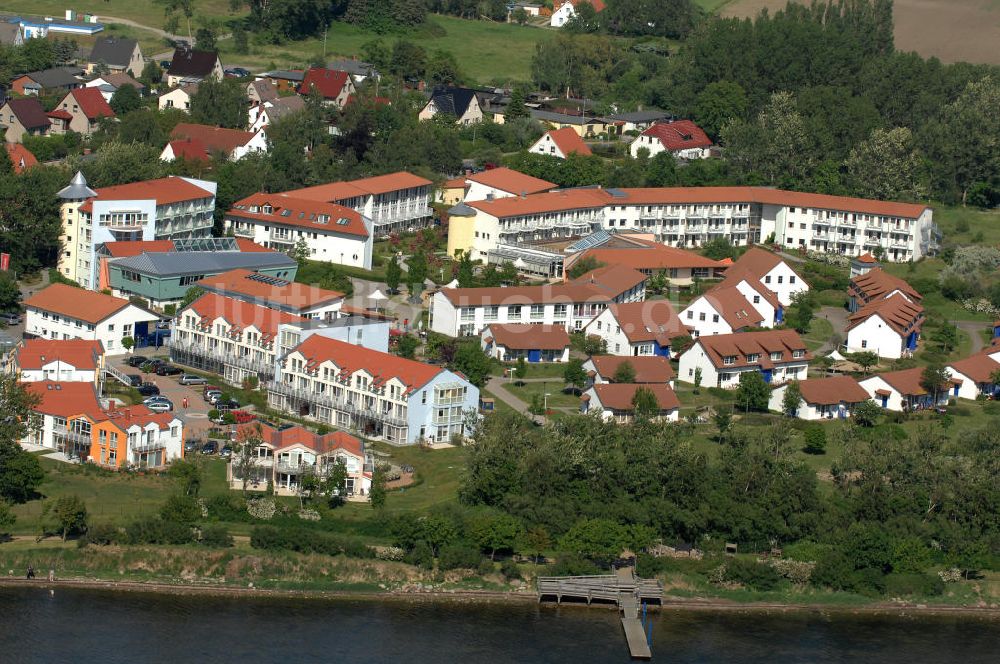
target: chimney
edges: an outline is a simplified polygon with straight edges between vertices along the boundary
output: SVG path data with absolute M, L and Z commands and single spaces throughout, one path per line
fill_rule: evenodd
M 527 196 L 527 192 L 524 190 L 522 190 L 520 194 L 520 198 L 525 199 Z

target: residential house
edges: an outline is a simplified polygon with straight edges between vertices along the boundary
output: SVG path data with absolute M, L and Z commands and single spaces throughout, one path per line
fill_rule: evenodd
M 652 418 L 653 420 L 675 422 L 679 421 L 680 402 L 671 386 L 663 384 L 602 383 L 593 385 L 585 391 L 581 398 L 581 413 L 597 413 L 604 421 L 613 420 L 621 424 L 635 421 L 635 408 L 634 403 L 636 392 L 641 389 L 652 393 L 658 405 L 658 411 Z
M 280 429 L 261 423 L 255 422 L 238 426 L 237 439 L 260 441 L 255 450 L 255 463 L 247 480 L 247 487 L 258 491 L 272 486 L 276 496 L 296 496 L 302 486 L 301 479 L 306 473 L 324 478 L 339 463 L 346 469 L 345 498 L 349 500 L 367 500 L 371 487 L 371 472 L 366 470 L 366 449 L 360 439 L 341 431 L 320 435 L 298 425 Z M 233 455 L 228 464 L 227 477 L 231 489 L 242 489 L 245 483 L 237 459 Z
M 540 16 L 544 5 L 524 1 L 526 0 L 519 0 L 513 4 L 513 11 L 517 11 L 519 9 L 523 9 L 527 15 L 535 17 Z
M 960 390 L 962 379 L 955 376 L 945 383 L 941 385 L 937 393 L 937 398 L 922 385 L 923 367 L 915 367 L 910 369 L 883 373 L 862 380 L 858 383 L 874 401 L 884 409 L 898 412 L 924 409 L 946 405 L 953 390 Z
M 585 335 L 598 337 L 605 341 L 608 354 L 620 356 L 660 356 L 668 358 L 671 356 L 671 346 L 673 338 L 689 336 L 690 332 L 676 313 L 668 300 L 649 300 L 619 304 L 612 303 L 582 329 Z
M 813 357 L 796 331 L 783 329 L 710 336 L 700 336 L 691 347 L 680 356 L 678 379 L 688 383 L 695 383 L 697 370 L 701 369 L 701 385 L 708 387 L 737 388 L 741 374 L 750 371 L 760 371 L 766 383 L 777 384 L 806 378 L 809 360 Z
M 61 215 L 63 223 L 62 252 L 56 267 L 62 275 L 79 283 L 85 288 L 94 289 L 99 280 L 96 247 L 107 242 L 167 239 L 205 238 L 210 236 L 214 223 L 215 196 L 217 183 L 198 179 L 175 176 L 91 190 L 81 172 L 77 173 L 70 185 L 57 193 L 62 200 Z
M 914 304 L 919 304 L 922 300 L 922 295 L 918 292 L 904 280 L 888 273 L 880 268 L 872 268 L 866 272 L 852 278 L 848 287 L 849 311 L 856 312 L 873 302 L 891 297 L 895 295 L 900 295 Z
M 415 230 L 431 223 L 433 210 L 429 207 L 432 181 L 404 171 L 394 173 L 342 182 L 336 182 L 283 192 L 291 197 L 338 204 L 352 209 L 372 222 L 374 236 L 386 237 L 392 233 Z
M 268 145 L 264 129 L 252 132 L 191 123 L 178 123 L 170 133 L 170 141 L 161 154 L 161 160 L 169 162 L 179 158 L 193 158 L 207 160 L 214 154 L 220 154 L 233 161 L 240 159 L 248 154 L 268 151 Z
M 87 456 L 89 461 L 110 469 L 135 468 L 161 468 L 184 457 L 184 425 L 181 419 L 172 413 L 155 413 L 143 405 L 108 408 L 99 418 L 91 419 L 88 415 L 73 423 L 84 428 L 89 424 L 91 441 Z
M 51 122 L 38 99 L 24 98 L 18 99 L 8 98 L 0 109 L 0 125 L 4 130 L 4 135 L 6 143 L 21 143 L 25 136 L 43 136 L 48 134 Z
M 558 28 L 565 25 L 576 16 L 576 6 L 583 2 L 590 4 L 596 12 L 600 12 L 604 10 L 605 4 L 603 0 L 554 0 L 550 22 L 550 26 Z
M 105 351 L 100 341 L 79 339 L 57 340 L 37 338 L 39 339 L 25 339 L 17 348 L 14 358 L 14 367 L 21 382 L 51 381 L 56 382 L 82 382 L 100 386 L 105 362 Z
M 158 99 L 158 107 L 160 111 L 164 111 L 168 109 L 178 109 L 186 112 L 190 112 L 191 106 L 191 99 L 198 91 L 198 84 L 187 84 L 173 89 L 160 95 Z
M 466 125 L 478 123 L 483 120 L 483 111 L 475 90 L 467 88 L 455 87 L 441 87 L 434 90 L 428 102 L 418 114 L 420 120 L 428 120 L 439 114 L 443 114 L 455 117 L 455 124 Z
M 277 278 L 260 272 L 243 269 L 235 269 L 205 278 L 195 284 L 206 292 L 289 313 L 308 319 L 334 320 L 342 316 L 344 293 L 293 281 L 289 275 L 284 278 Z
M 124 299 L 59 283 L 55 283 L 36 293 L 24 302 L 26 312 L 25 337 L 58 340 L 76 339 L 95 340 L 102 343 L 107 355 L 118 355 L 128 352 L 124 339 L 133 339 L 135 347 L 142 347 L 160 317 Z
M 896 359 L 911 355 L 916 349 L 924 317 L 924 310 L 921 305 L 911 301 L 902 293 L 894 293 L 888 297 L 870 302 L 856 312 L 848 316 L 847 335 L 845 346 L 848 352 L 870 351 L 883 358 Z
M 738 275 L 750 281 L 755 280 L 777 296 L 778 301 L 785 307 L 789 306 L 797 293 L 809 291 L 809 285 L 786 261 L 776 254 L 759 247 L 749 247 L 726 271 L 726 281 Z
M 670 286 L 690 286 L 696 281 L 718 279 L 724 276 L 729 265 L 703 256 L 695 252 L 671 247 L 639 235 L 602 233 L 590 236 L 586 242 L 587 248 L 574 251 L 564 260 L 565 272 L 580 260 L 591 259 L 600 264 L 612 266 L 625 266 L 639 271 L 648 276 L 662 273 Z
M 874 256 L 867 252 L 852 259 L 850 266 L 850 275 L 852 279 L 856 277 L 861 276 L 876 268 L 880 269 L 882 266 Z
M 333 426 L 350 429 L 366 437 L 401 445 L 426 441 L 444 443 L 465 435 L 465 422 L 468 414 L 479 409 L 479 390 L 461 375 L 444 368 L 406 359 L 313 334 L 281 358 L 279 375 L 267 385 L 269 406 Z
M 88 74 L 104 73 L 104 69 L 111 73 L 124 73 L 134 77 L 141 76 L 145 63 L 139 44 L 137 40 L 115 37 L 97 38 L 87 60 L 86 70 Z
M 347 72 L 351 77 L 355 84 L 359 84 L 370 78 L 377 80 L 379 76 L 374 64 L 353 59 L 339 59 L 331 61 L 327 63 L 327 69 Z
M 841 375 L 821 378 L 800 380 L 796 383 L 800 391 L 802 398 L 798 407 L 794 413 L 784 413 L 805 420 L 817 420 L 849 417 L 857 405 L 869 399 L 869 395 L 852 376 Z M 772 390 L 768 408 L 772 411 L 783 412 L 784 408 L 783 401 L 787 390 L 791 384 L 787 383 Z
M 595 188 L 559 190 L 520 197 L 468 202 L 469 210 L 459 217 L 451 210 L 449 222 L 449 256 L 455 248 L 467 249 L 473 259 L 488 262 L 490 252 L 499 248 L 558 241 L 603 230 L 609 233 L 643 233 L 660 243 L 683 248 L 693 248 L 722 237 L 738 247 L 759 243 L 773 233 L 780 245 L 808 248 L 818 252 L 854 256 L 868 251 L 856 235 L 860 224 L 861 231 L 875 233 L 875 226 L 887 229 L 879 241 L 884 246 L 887 261 L 916 260 L 937 250 L 938 235 L 930 206 L 794 192 L 761 187 Z M 767 287 L 783 296 L 775 283 Z
M 325 104 L 341 109 L 347 104 L 348 98 L 356 92 L 353 80 L 347 72 L 314 67 L 306 71 L 304 78 L 297 90 L 299 95 L 307 96 L 313 94 L 318 94 Z
M 26 390 L 41 400 L 32 408 L 39 417 L 39 426 L 29 431 L 28 436 L 20 442 L 39 446 L 78 458 L 86 458 L 90 453 L 92 442 L 90 422 L 101 420 L 104 416 L 94 382 L 68 382 L 38 381 L 25 383 Z
M 590 357 L 583 365 L 584 370 L 588 373 L 588 379 L 591 384 L 616 383 L 615 376 L 623 364 L 628 364 L 632 369 L 633 377 L 628 382 L 636 384 L 665 384 L 673 387 L 675 373 L 668 358 L 661 356 L 638 356 L 634 357 L 607 355 L 596 355 Z
M 217 52 L 185 48 L 176 48 L 169 67 L 165 73 L 166 82 L 170 88 L 193 83 L 198 83 L 208 78 L 212 78 L 218 81 L 222 80 L 224 76 L 223 68 Z
M 505 167 L 500 167 L 469 174 L 465 178 L 467 188 L 464 201 L 488 200 L 539 193 L 557 188 L 556 184 L 539 179 Z
M 254 105 L 263 103 L 273 101 L 279 98 L 279 94 L 277 88 L 269 81 L 265 79 L 257 79 L 246 84 L 246 92 L 248 100 Z
M 609 127 L 613 126 L 611 121 L 605 118 L 591 114 L 589 116 L 584 109 L 579 114 L 575 114 L 539 109 L 530 109 L 530 114 L 533 119 L 538 121 L 553 129 L 561 129 L 570 128 L 582 138 L 592 138 L 608 132 Z
M 19 143 L 5 143 L 4 146 L 14 168 L 14 172 L 18 174 L 22 173 L 27 169 L 38 164 L 37 158 L 23 145 Z
M 11 82 L 11 90 L 25 96 L 51 95 L 64 93 L 85 85 L 80 77 L 83 73 L 82 68 L 70 66 L 62 66 L 39 71 L 31 72 L 15 77 Z
M 604 267 L 592 271 L 569 283 L 538 286 L 488 288 L 442 288 L 431 297 L 429 329 L 450 336 L 479 335 L 486 326 L 491 324 L 526 323 L 558 325 L 570 331 L 580 330 L 612 303 L 643 302 L 645 295 L 645 276 L 631 269 Z
M 488 355 L 502 362 L 512 362 L 523 358 L 529 363 L 548 362 L 565 362 L 569 361 L 570 339 L 565 327 L 558 325 L 517 323 L 513 324 L 489 324 L 481 334 L 482 349 Z
M 299 265 L 285 253 L 267 250 L 244 252 L 232 246 L 236 238 L 206 238 L 203 249 L 178 251 L 173 248 L 163 252 L 143 252 L 136 255 L 102 260 L 112 294 L 126 298 L 141 297 L 153 306 L 162 307 L 182 301 L 191 287 L 206 279 L 237 269 L 259 275 L 259 278 L 294 279 Z M 113 242 L 103 246 L 112 247 L 118 243 Z
M 768 317 L 753 305 L 745 292 L 748 284 L 741 280 L 742 288 L 729 284 L 716 287 L 693 300 L 680 314 L 681 321 L 692 330 L 692 336 L 697 338 L 718 335 L 726 335 L 758 327 L 774 327 L 774 316 Z M 759 292 L 752 296 L 763 302 L 763 297 Z
M 281 119 L 302 111 L 306 108 L 305 100 L 299 96 L 288 96 L 254 105 L 249 110 L 249 130 L 255 133 Z
M 146 87 L 141 83 L 125 73 L 113 73 L 111 74 L 105 74 L 89 81 L 85 84 L 85 88 L 96 88 L 100 91 L 105 101 L 109 103 L 117 90 L 125 86 L 132 86 L 141 95 L 146 93 Z
M 257 193 L 236 202 L 225 216 L 225 228 L 239 237 L 246 237 L 263 246 L 287 252 L 294 251 L 301 242 L 308 248 L 310 259 L 371 270 L 374 236 L 372 220 L 344 205 L 313 200 L 288 194 L 275 194 Z
M 953 388 L 953 396 L 973 400 L 983 396 L 995 398 L 1000 387 L 1000 381 L 995 380 L 1000 369 L 1000 354 L 996 353 L 991 354 L 988 348 L 986 352 L 949 363 L 944 367 L 952 379 L 962 381 Z
M 56 106 L 55 111 L 62 111 L 58 117 L 52 111 L 48 115 L 53 122 L 49 132 L 61 134 L 70 131 L 78 133 L 84 136 L 91 136 L 99 127 L 100 121 L 109 118 L 114 118 L 115 114 L 99 89 L 91 87 L 85 87 L 71 90 Z
M 301 70 L 276 70 L 264 72 L 255 75 L 255 80 L 265 80 L 275 87 L 280 92 L 292 92 L 296 91 L 303 81 L 305 76 L 305 72 Z
M 551 156 L 561 159 L 565 159 L 571 154 L 576 154 L 580 156 L 589 156 L 593 154 L 591 150 L 576 131 L 571 126 L 560 129 L 553 129 L 546 132 L 527 150 L 531 153 Z
M 624 134 L 628 132 L 641 132 L 658 123 L 669 123 L 675 119 L 667 112 L 657 109 L 647 109 L 638 111 L 621 113 L 610 115 L 609 119 L 613 121 L 619 129 L 619 133 Z
M 640 134 L 630 145 L 630 152 L 633 157 L 638 157 L 640 150 L 646 150 L 647 154 L 651 158 L 664 151 L 670 152 L 674 157 L 682 159 L 703 159 L 710 156 L 711 148 L 713 144 L 703 130 L 690 120 L 678 120 L 671 122 L 654 124 Z
M 0 22 L 0 45 L 12 47 L 18 47 L 24 44 L 24 32 L 20 25 L 16 23 Z

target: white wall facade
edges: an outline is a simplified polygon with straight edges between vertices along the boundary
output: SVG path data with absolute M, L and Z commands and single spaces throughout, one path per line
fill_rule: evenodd
M 742 278 L 736 285 L 737 290 L 744 296 L 763 318 L 763 322 L 759 326 L 765 328 L 773 328 L 775 324 L 777 313 L 776 307 L 764 297 L 764 289 L 766 288 L 759 283 L 753 284 Z
M 191 95 L 183 88 L 176 88 L 160 96 L 158 100 L 158 109 L 162 111 L 173 108 L 181 110 L 190 113 L 190 107 Z
M 680 314 L 682 323 L 692 329 L 692 337 L 709 336 L 734 333 L 733 329 L 722 315 L 703 294 L 691 302 Z
M 565 159 L 567 155 L 564 154 L 557 144 L 552 138 L 550 133 L 546 132 L 527 150 L 531 153 L 554 157 L 561 159 Z M 466 199 L 470 201 L 475 199 Z
M 680 356 L 677 380 L 694 385 L 696 369 L 700 368 L 702 372 L 701 387 L 718 387 L 726 389 L 735 389 L 739 384 L 740 375 L 746 371 L 759 371 L 756 365 L 726 366 L 716 367 L 700 344 L 696 343 L 687 351 Z M 774 363 L 771 384 L 806 379 L 808 370 L 808 360 Z
M 850 417 L 852 404 L 842 403 L 830 405 L 826 404 L 811 404 L 802 399 L 796 413 L 795 418 L 806 420 L 815 420 L 834 419 L 844 417 Z M 769 410 L 781 413 L 783 409 L 782 402 L 788 385 L 783 385 L 774 389 L 769 400 Z
M 572 3 L 567 0 L 555 0 L 554 6 L 560 5 L 553 10 L 550 20 L 550 27 L 562 27 L 576 15 Z M 560 1 L 563 4 L 559 5 Z
M 81 369 L 61 360 L 55 360 L 46 363 L 37 369 L 21 369 L 19 379 L 23 382 L 53 381 L 58 382 L 80 382 L 97 383 L 97 371 L 93 369 Z
M 655 136 L 640 135 L 635 138 L 630 145 L 630 152 L 633 158 L 638 158 L 640 149 L 647 149 L 649 158 L 651 158 L 662 152 L 667 151 L 661 140 Z M 670 151 L 675 157 L 688 160 L 702 159 L 708 158 L 711 154 L 710 148 L 704 148 L 696 147 Z
M 782 260 L 760 279 L 763 286 L 775 293 L 779 301 L 784 307 L 788 307 L 792 302 L 793 297 L 796 293 L 809 290 L 809 286 Z
M 143 425 L 136 424 L 124 429 L 127 435 L 126 456 L 127 463 L 131 465 L 154 465 L 151 460 L 158 450 L 162 449 L 162 459 L 165 464 L 183 458 L 183 424 L 180 420 L 175 418 L 162 428 L 156 422 L 150 422 Z M 100 463 L 96 458 L 94 461 Z
M 227 230 L 231 229 L 236 236 L 248 238 L 260 245 L 280 251 L 288 252 L 292 250 L 300 239 L 305 239 L 309 246 L 312 260 L 371 269 L 373 244 L 374 240 L 371 219 L 362 217 L 369 234 L 365 237 L 324 231 L 313 228 L 305 229 L 292 225 L 284 225 L 269 221 L 251 219 L 226 217 L 225 224 Z
M 30 307 L 27 308 L 25 332 L 46 339 L 81 339 L 102 341 L 107 356 L 124 354 L 128 352 L 122 345 L 121 340 L 125 337 L 133 337 L 136 323 L 144 322 L 155 323 L 159 317 L 133 305 L 128 306 L 96 324 Z
M 894 330 L 879 314 L 875 313 L 847 332 L 846 345 L 848 352 L 854 352 L 869 351 L 877 353 L 881 358 L 894 359 L 900 358 L 904 355 L 905 345 L 905 339 Z

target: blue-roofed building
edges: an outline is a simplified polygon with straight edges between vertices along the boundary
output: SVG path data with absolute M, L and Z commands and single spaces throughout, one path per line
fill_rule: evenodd
M 159 307 L 180 302 L 195 283 L 204 279 L 237 269 L 251 270 L 267 276 L 293 281 L 297 272 L 297 263 L 285 253 L 273 251 L 241 251 L 234 238 L 207 238 L 193 241 L 174 241 L 180 245 L 171 250 L 146 252 L 118 258 L 109 258 L 106 262 L 108 284 L 115 295 L 122 297 L 139 296 L 149 301 L 151 305 Z

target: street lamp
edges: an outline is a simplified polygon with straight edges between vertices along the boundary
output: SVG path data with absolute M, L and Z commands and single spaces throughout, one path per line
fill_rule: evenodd
M 547 405 L 547 399 L 550 395 L 550 393 L 545 392 L 543 398 L 543 413 L 546 417 L 548 412 Z

